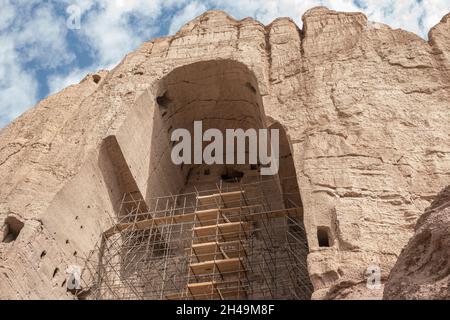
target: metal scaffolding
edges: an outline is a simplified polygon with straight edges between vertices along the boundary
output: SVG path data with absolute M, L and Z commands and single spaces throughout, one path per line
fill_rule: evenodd
M 214 190 L 203 191 L 157 198 L 147 203 L 137 194 L 125 194 L 121 209 L 122 214 L 114 226 L 104 232 L 98 245 L 87 262 L 83 277 L 93 299 L 167 299 L 171 300 L 284 299 L 309 299 L 312 291 L 306 264 L 308 249 L 302 218 L 301 208 L 290 200 L 272 191 L 266 186 L 274 181 L 261 181 L 247 184 L 239 183 L 218 185 Z

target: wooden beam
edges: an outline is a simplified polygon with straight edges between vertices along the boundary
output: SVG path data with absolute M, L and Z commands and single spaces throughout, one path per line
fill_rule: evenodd
M 222 259 L 245 257 L 247 252 L 240 241 L 229 241 L 227 242 L 213 242 L 194 244 L 192 247 L 193 252 L 196 256 L 200 262 Z
M 180 293 L 174 293 L 176 294 L 172 294 L 166 295 L 166 299 L 169 300 L 181 300 L 183 297 L 184 296 Z
M 194 233 L 198 241 L 203 242 L 211 242 L 211 238 L 216 237 L 216 235 L 220 237 L 220 240 L 229 241 L 238 240 L 246 236 L 246 234 L 250 229 L 250 224 L 245 222 L 234 222 L 232 223 L 225 223 L 214 225 L 199 227 L 194 227 Z
M 241 258 L 233 258 L 231 259 L 225 259 L 213 261 L 209 261 L 196 263 L 190 265 L 190 268 L 193 274 L 197 276 L 205 276 L 212 275 L 216 269 L 217 273 L 223 276 L 234 273 L 245 272 L 244 266 L 243 266 Z
M 240 202 L 244 193 L 244 191 L 236 191 L 234 192 L 229 192 L 212 194 L 212 195 L 201 196 L 197 197 L 199 206 L 204 206 L 215 205 L 219 204 L 228 207 L 231 205 L 234 207 L 237 207 L 236 203 L 240 204 Z
M 245 298 L 246 294 L 245 290 L 242 286 L 239 281 L 209 281 L 211 282 L 194 283 L 188 284 L 188 288 L 194 300 L 217 299 L 238 299 Z
M 202 215 L 202 212 L 206 212 L 206 216 L 211 210 L 215 210 L 225 214 L 228 212 L 237 211 L 241 208 L 221 208 L 223 209 L 215 209 L 199 211 L 195 213 L 165 217 L 155 218 L 138 221 L 135 223 L 119 223 L 107 230 L 103 233 L 104 237 L 108 238 L 123 231 L 129 231 L 144 230 L 166 224 L 187 223 L 194 222 L 196 215 L 198 217 Z M 294 217 L 298 215 L 300 208 L 290 208 L 288 209 L 283 209 L 265 212 L 261 212 L 248 214 L 243 214 L 242 218 L 246 221 L 257 221 L 263 218 L 279 218 L 287 215 Z M 245 207 L 242 207 L 243 210 L 250 208 L 256 207 L 258 206 L 249 206 Z
M 215 282 L 205 282 L 201 283 L 192 283 L 187 285 L 190 295 L 191 293 L 193 300 L 197 300 L 216 299 L 220 299 L 220 295 L 215 286 Z

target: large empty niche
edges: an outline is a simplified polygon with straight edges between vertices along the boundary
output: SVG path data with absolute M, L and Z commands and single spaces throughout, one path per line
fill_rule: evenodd
M 266 118 L 257 80 L 254 74 L 243 64 L 229 60 L 220 60 L 195 63 L 176 69 L 161 80 L 153 103 L 154 109 L 151 157 L 156 164 L 151 164 L 151 172 L 155 172 L 149 178 L 147 190 L 153 193 L 148 193 L 146 197 L 148 204 L 152 208 L 151 199 L 155 189 L 162 195 L 188 193 L 200 190 L 212 190 L 220 184 L 237 182 L 248 183 L 261 180 L 260 165 L 226 165 L 222 164 L 208 165 L 174 165 L 170 159 L 170 152 L 174 144 L 170 140 L 171 133 L 178 128 L 188 129 L 194 137 L 194 121 L 202 121 L 204 131 L 211 128 L 218 129 L 225 135 L 225 129 L 279 129 L 280 137 L 280 168 L 279 175 L 267 178 L 277 180 L 276 184 L 264 186 L 268 201 L 273 203 L 299 207 L 300 211 L 296 220 L 302 224 L 303 216 L 302 202 L 297 181 L 291 145 L 282 125 Z M 298 255 L 306 269 L 298 271 L 307 274 L 306 265 L 307 251 L 301 251 Z M 295 236 L 307 243 L 305 230 L 296 230 Z M 280 208 L 270 206 L 269 210 L 275 210 Z M 313 290 L 308 278 L 308 286 Z M 204 147 L 210 142 L 204 143 Z
M 280 134 L 280 167 L 278 176 L 279 180 L 279 188 L 283 194 L 283 201 L 287 204 L 303 208 L 296 176 L 291 145 L 282 125 L 266 118 L 257 80 L 254 74 L 243 64 L 229 60 L 220 60 L 195 63 L 174 70 L 161 80 L 154 103 L 155 109 L 152 139 L 150 176 L 148 182 L 146 200 L 150 199 L 157 195 L 163 195 L 215 188 L 219 180 L 248 182 L 260 178 L 260 165 L 185 165 L 177 166 L 172 163 L 170 155 L 174 143 L 170 141 L 171 133 L 178 128 L 188 129 L 193 137 L 194 133 L 194 121 L 202 121 L 204 131 L 211 128 L 218 129 L 225 135 L 225 129 L 278 129 Z M 161 194 L 155 194 L 154 190 L 159 190 Z M 248 144 L 245 151 L 248 155 Z M 204 142 L 204 147 L 210 142 Z
M 226 208 L 233 210 L 244 207 L 247 214 L 279 212 L 276 218 L 254 220 L 248 224 L 251 229 L 231 252 L 219 253 L 224 256 L 237 253 L 239 260 L 243 243 L 253 248 L 250 257 L 268 258 L 257 271 L 248 269 L 255 291 L 251 290 L 250 299 L 266 298 L 270 294 L 274 298 L 300 298 L 289 295 L 287 285 L 303 287 L 302 299 L 310 299 L 312 288 L 306 266 L 308 248 L 302 221 L 302 210 L 296 211 L 302 205 L 293 162 L 293 157 L 289 141 L 282 125 L 266 119 L 257 79 L 245 65 L 231 60 L 216 60 L 196 63 L 175 69 L 160 81 L 153 90 L 154 95 L 143 96 L 144 105 L 154 109 L 151 124 L 149 167 L 145 198 L 152 217 L 164 217 L 172 215 L 195 213 L 208 210 L 198 206 L 200 192 L 220 192 L 235 187 L 245 187 L 245 196 L 255 202 L 241 202 L 243 191 L 239 193 L 239 205 L 218 204 L 213 210 Z M 194 138 L 194 121 L 202 121 L 202 132 L 216 128 L 224 134 L 226 129 L 280 129 L 281 155 L 281 170 L 277 176 L 261 177 L 261 164 L 250 164 L 247 158 L 246 164 L 190 164 L 174 165 L 170 155 L 174 144 L 171 140 L 171 133 L 177 129 L 187 129 Z M 145 268 L 147 274 L 133 282 L 153 299 L 157 288 L 165 288 L 157 297 L 164 298 L 168 290 L 182 290 L 173 278 L 184 279 L 187 265 L 178 265 L 177 261 L 186 261 L 187 246 L 194 244 L 196 223 L 189 225 L 170 222 L 162 227 L 151 227 L 148 233 L 125 230 L 117 235 L 117 240 L 124 245 L 120 256 L 120 275 L 130 281 Z M 117 202 L 123 192 L 137 188 L 117 141 L 113 138 L 105 140 L 101 153 L 102 167 L 113 202 Z M 246 220 L 239 215 L 216 219 L 233 227 Z M 293 281 L 275 290 L 279 282 L 270 280 L 270 285 L 264 275 L 271 274 L 285 281 L 294 274 Z M 296 270 L 283 268 L 289 258 L 287 245 L 295 252 Z M 217 241 L 230 245 L 223 234 Z M 249 153 L 249 146 L 247 142 L 245 152 Z M 294 210 L 287 214 L 287 206 Z M 163 277 L 155 274 L 161 271 Z M 236 160 L 236 147 L 233 155 Z M 259 290 L 261 296 L 255 294 Z
M 174 166 L 170 160 L 170 151 L 174 144 L 170 142 L 171 133 L 178 128 L 188 129 L 194 136 L 194 121 L 202 121 L 203 127 L 203 132 L 213 127 L 225 133 L 225 129 L 258 129 L 266 127 L 264 113 L 256 79 L 251 71 L 242 64 L 229 60 L 196 63 L 179 68 L 173 71 L 161 81 L 155 101 L 155 112 L 152 139 L 152 154 L 151 158 L 161 162 L 158 168 L 151 167 L 150 172 L 159 173 L 149 177 L 149 188 L 150 192 L 155 189 L 164 190 L 163 194 L 178 193 L 182 191 L 192 191 L 194 186 L 201 189 L 214 187 L 221 176 L 231 177 L 238 172 L 243 173 L 236 176 L 237 181 L 245 178 L 251 170 L 250 165 L 214 165 L 210 166 L 198 165 L 192 165 Z M 161 173 L 166 177 L 161 182 Z M 146 198 L 153 198 L 149 193 Z M 162 155 L 162 160 L 156 156 Z

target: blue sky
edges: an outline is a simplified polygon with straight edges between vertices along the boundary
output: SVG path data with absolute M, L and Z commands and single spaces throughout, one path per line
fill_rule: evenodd
M 335 10 L 346 11 L 362 11 L 373 21 L 385 23 L 395 28 L 401 28 L 415 33 L 426 39 L 430 28 L 439 22 L 444 15 L 450 12 L 450 0 L 246 0 L 242 1 L 228 0 L 0 0 L 0 129 L 40 100 L 71 84 L 78 83 L 86 74 L 103 68 L 111 69 L 129 52 L 134 50 L 143 42 L 159 36 L 175 33 L 183 24 L 209 9 L 223 9 L 236 18 L 253 17 L 266 24 L 281 16 L 292 17 L 301 27 L 301 15 L 312 6 L 323 5 Z

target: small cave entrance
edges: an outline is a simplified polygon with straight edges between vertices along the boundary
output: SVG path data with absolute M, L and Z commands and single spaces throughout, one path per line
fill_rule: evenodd
M 4 233 L 2 242 L 5 243 L 10 243 L 16 240 L 18 237 L 21 231 L 24 226 L 24 223 L 15 217 L 14 216 L 11 216 L 7 217 L 4 223 Z
M 330 235 L 330 229 L 327 227 L 318 227 L 317 230 L 317 235 L 318 243 L 319 247 L 324 248 L 333 246 L 332 245 L 332 243 Z

